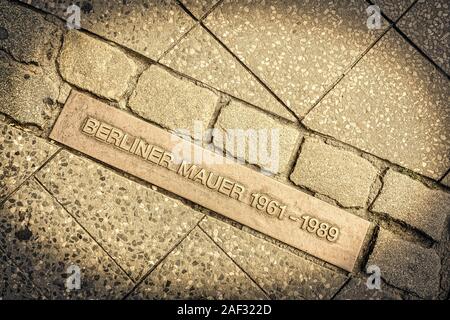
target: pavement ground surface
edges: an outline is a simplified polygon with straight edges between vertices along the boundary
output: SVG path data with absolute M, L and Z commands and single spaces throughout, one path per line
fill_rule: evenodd
M 422 299 L 449 299 L 450 285 L 450 23 L 450 0 L 389 0 L 286 0 L 74 1 L 80 9 L 80 29 L 75 28 L 77 20 L 68 9 L 73 1 L 0 1 L 0 299 Z M 271 177 L 372 223 L 353 272 L 348 272 L 254 230 L 49 139 L 49 135 L 71 91 L 81 92 L 173 133 L 184 128 L 186 137 L 217 146 L 221 143 L 209 136 L 195 136 L 194 125 L 199 122 L 202 132 L 211 127 L 228 134 L 233 129 L 276 129 L 280 137 L 277 149 L 279 165 Z M 382 10 L 379 25 L 369 28 L 371 20 L 368 7 L 375 4 Z M 378 289 L 367 285 L 372 267 L 379 268 L 381 283 Z M 243 165 L 258 171 L 265 165 L 245 157 Z M 80 287 L 68 288 L 68 279 L 80 273 Z

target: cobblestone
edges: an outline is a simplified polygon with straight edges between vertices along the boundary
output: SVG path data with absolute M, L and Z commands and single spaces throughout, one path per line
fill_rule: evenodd
M 163 126 L 173 130 L 180 129 L 187 129 L 193 135 L 194 121 L 200 122 L 202 132 L 208 128 L 215 112 L 219 98 L 216 94 L 209 90 L 198 86 L 186 80 L 181 80 L 160 67 L 156 66 L 152 66 L 144 72 L 140 78 L 136 89 L 129 102 L 129 105 L 134 112 L 145 118 L 158 123 Z
M 235 156 L 244 155 L 244 152 L 239 153 L 239 132 L 235 129 L 244 131 L 253 130 L 255 138 L 250 135 L 246 135 L 242 140 L 244 143 L 245 156 L 240 158 L 257 165 L 269 172 L 276 173 L 286 173 L 289 168 L 289 162 L 293 158 L 298 147 L 302 136 L 299 130 L 293 126 L 284 124 L 273 118 L 257 110 L 246 106 L 240 102 L 232 101 L 230 104 L 222 109 L 215 127 L 223 132 L 222 136 L 227 138 L 218 139 L 214 136 L 214 144 L 220 148 L 224 148 L 231 154 Z M 253 152 L 251 146 L 257 146 L 256 152 Z M 227 140 L 232 134 L 236 135 L 231 140 Z
M 131 78 L 137 74 L 137 67 L 135 63 L 122 52 L 118 49 L 111 46 L 92 37 L 77 31 L 71 31 L 65 36 L 63 48 L 59 59 L 59 63 L 62 77 L 68 82 L 93 93 L 111 100 L 118 100 L 122 98 L 127 91 Z
M 51 108 L 51 106 L 58 97 L 59 91 L 59 82 L 55 73 L 50 70 L 44 70 L 36 66 L 20 64 L 8 58 L 0 52 L 0 111 L 21 123 L 35 125 L 42 128 L 46 125 Z
M 386 213 L 398 220 L 405 222 L 410 225 L 421 230 L 436 240 L 440 240 L 445 227 L 447 218 L 450 214 L 450 194 L 437 190 L 433 190 L 428 188 L 423 184 L 397 172 L 389 170 L 384 178 L 384 185 L 379 196 L 372 207 L 372 211 Z
M 344 206 L 349 207 L 365 207 L 370 193 L 371 186 L 374 183 L 378 173 L 376 168 L 371 165 L 368 161 L 348 151 L 340 150 L 324 143 L 319 140 L 307 138 L 302 146 L 301 153 L 294 170 L 290 177 L 295 184 L 305 187 L 319 193 L 324 194 L 336 200 Z
M 0 39 L 0 49 L 10 53 L 15 59 L 24 63 L 30 63 L 42 65 L 48 65 L 54 61 L 60 45 L 60 38 L 62 33 L 56 26 L 49 22 L 42 16 L 29 10 L 27 10 L 9 1 L 0 0 L 0 28 L 1 32 Z
M 386 280 L 389 284 L 401 289 L 412 292 L 423 298 L 432 298 L 436 297 L 439 291 L 439 274 L 441 266 L 440 258 L 433 249 L 425 249 L 416 244 L 411 243 L 403 240 L 386 230 L 381 230 L 378 236 L 375 248 L 368 261 L 368 265 L 377 265 L 381 271 L 381 277 Z

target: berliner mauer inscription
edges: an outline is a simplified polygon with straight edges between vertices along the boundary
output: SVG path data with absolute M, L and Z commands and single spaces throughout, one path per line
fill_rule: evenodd
M 185 140 L 120 110 L 116 109 L 83 94 L 74 92 L 69 98 L 50 135 L 52 139 L 126 172 L 172 192 L 261 232 L 346 270 L 352 271 L 370 223 L 365 220 L 273 179 Z M 175 155 L 173 151 L 180 144 L 189 147 L 192 152 L 210 160 L 203 163 L 192 163 Z

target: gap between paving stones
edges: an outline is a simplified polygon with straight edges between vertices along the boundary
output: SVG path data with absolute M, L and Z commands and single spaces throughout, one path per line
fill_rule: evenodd
M 339 294 L 350 282 L 353 278 L 354 277 L 349 277 L 336 292 L 330 299 L 331 300 L 335 300 L 335 297 L 339 295 Z
M 409 45 L 410 45 L 432 64 L 436 69 L 440 72 L 449 80 L 450 80 L 450 75 L 448 74 L 425 53 L 422 49 L 418 46 L 399 28 L 395 25 L 394 24 L 393 28 L 403 39 L 407 41 Z
M 402 13 L 395 21 L 389 18 L 380 7 L 382 17 L 392 24 L 396 24 L 410 9 L 412 9 L 419 0 L 414 0 L 413 3 L 410 4 L 408 8 L 405 9 Z M 365 1 L 371 5 L 377 5 L 371 0 L 367 0 Z
M 204 218 L 204 215 L 187 233 L 167 251 L 149 270 L 143 275 L 141 279 L 135 283 L 134 287 L 124 296 L 122 300 L 126 300 L 145 280 L 168 256 L 189 236 L 197 227 Z M 158 187 L 158 191 L 160 190 Z
M 50 156 L 49 156 L 47 160 L 43 162 L 41 166 L 40 166 L 31 174 L 22 181 L 15 189 L 5 196 L 5 198 L 1 201 L 0 202 L 0 209 L 5 204 L 8 199 L 12 196 L 28 181 L 34 178 L 36 173 L 38 172 L 46 165 L 58 155 L 63 149 L 55 144 L 54 144 L 55 146 L 59 148 L 59 149 L 54 152 L 55 153 Z
M 379 165 L 374 164 L 373 161 L 380 162 L 384 168 L 395 168 L 402 173 L 407 175 L 414 179 L 424 183 L 428 186 L 430 186 L 444 189 L 444 191 L 448 192 L 447 188 L 445 188 L 438 184 L 436 185 L 435 181 L 412 172 L 401 167 L 397 165 L 393 164 L 388 161 L 366 153 L 352 146 L 348 145 L 347 146 L 339 141 L 335 140 L 334 138 L 328 137 L 313 131 L 306 128 L 306 132 L 321 136 L 323 140 L 325 136 L 325 143 L 329 143 L 333 145 L 337 144 L 337 147 L 345 149 L 348 149 L 362 157 L 370 161 L 375 167 L 379 169 Z M 82 31 L 92 36 L 93 36 L 99 40 L 112 44 L 117 47 L 129 57 L 133 59 L 134 61 L 139 60 L 143 60 L 147 67 L 155 62 L 154 61 L 135 52 L 114 42 L 110 41 L 84 30 Z M 129 85 L 129 92 L 127 94 L 126 100 L 127 102 L 135 88 L 140 75 L 139 75 L 134 78 Z M 381 187 L 372 186 L 374 190 L 373 192 L 376 193 L 372 201 L 370 201 L 370 196 L 368 200 L 368 204 L 373 203 L 378 196 L 381 190 L 383 185 L 382 176 L 380 176 Z M 357 64 L 364 54 L 368 52 L 373 45 L 380 40 L 385 33 L 393 26 L 391 25 L 375 42 L 375 43 L 370 46 L 353 65 L 350 69 Z M 280 101 L 268 87 L 262 83 L 261 84 L 266 87 L 266 89 Z M 397 21 L 414 5 L 417 1 L 416 1 L 407 9 Z M 336 84 L 343 78 L 348 71 L 348 70 L 337 80 Z M 209 12 L 208 14 L 214 10 L 214 8 L 220 5 L 220 0 Z M 185 80 L 190 78 L 183 75 L 178 75 Z M 206 29 L 208 33 L 212 34 L 201 22 L 200 25 Z M 201 84 L 198 80 L 192 79 L 195 83 L 197 85 Z M 418 232 L 413 227 L 412 230 L 407 230 L 414 233 Z M 58 58 L 62 48 L 62 41 L 58 53 Z M 245 68 L 250 72 L 260 81 L 260 79 L 258 78 L 244 65 Z M 231 53 L 229 49 L 227 48 L 216 38 L 223 47 L 224 47 Z M 43 13 L 39 10 L 33 8 L 35 12 Z M 189 31 L 193 29 L 195 25 L 190 30 L 181 37 L 185 37 Z M 61 77 L 59 73 L 59 65 L 57 69 L 58 73 L 58 76 Z M 217 111 L 217 117 L 220 112 L 220 107 Z M 301 146 L 300 146 L 297 154 L 300 154 Z M 340 206 L 335 200 L 330 198 L 332 200 L 337 203 L 334 204 Z M 171 70 L 173 74 L 179 74 L 172 70 Z M 386 220 L 386 217 L 382 217 L 381 221 L 382 220 Z M 200 20 L 206 17 L 208 15 L 204 15 Z M 97 98 L 98 98 L 95 94 L 89 93 Z M 318 194 L 308 190 L 309 193 Z M 367 211 L 370 215 L 374 213 L 369 211 Z M 211 90 L 212 89 L 205 85 L 204 86 Z M 238 60 L 233 53 L 233 57 Z M 164 67 L 169 70 L 171 69 L 165 66 Z M 296 158 L 292 161 L 295 163 Z M 140 74 L 145 71 L 143 69 Z M 291 166 L 292 171 L 294 166 Z M 193 204 L 197 207 L 199 205 Z M 144 120 L 151 122 L 147 119 Z M 347 209 L 353 209 L 351 208 L 344 208 Z M 425 57 L 429 60 L 429 57 Z M 296 188 L 300 188 L 297 185 Z M 327 91 L 324 96 L 328 93 Z M 287 120 L 282 119 L 286 122 Z M 397 224 L 398 222 L 393 221 Z M 25 6 L 28 8 L 30 6 Z M 331 88 L 329 91 L 333 90 Z M 83 89 L 79 91 L 84 91 Z M 230 95 L 224 94 L 226 96 Z M 112 102 L 108 101 L 110 104 Z M 286 107 L 284 103 L 282 104 Z M 299 189 L 304 189 L 303 187 Z M 159 63 L 155 63 L 159 65 Z M 371 159 L 372 157 L 375 159 Z M 386 20 L 390 21 L 389 19 Z M 336 85 L 334 84 L 333 87 Z M 58 61 L 58 59 L 55 60 Z
M 348 66 L 346 68 L 343 72 L 325 91 L 313 104 L 305 114 L 301 120 L 305 119 L 314 108 L 318 106 L 323 99 L 328 95 L 328 93 L 332 91 L 343 79 L 361 60 L 386 34 L 390 31 L 392 27 L 392 23 L 389 23 L 388 27 L 379 35 L 371 45 L 367 48 Z
M 173 50 L 173 48 L 177 46 L 181 41 L 187 37 L 189 33 L 199 25 L 201 21 L 202 21 L 212 12 L 220 5 L 223 0 L 220 0 L 210 8 L 199 18 L 196 17 L 181 1 L 177 0 L 175 0 L 176 4 L 187 14 L 189 15 L 191 19 L 195 21 L 194 25 L 189 28 L 178 40 L 174 41 L 174 43 L 160 55 L 156 61 L 157 62 L 159 63 L 169 52 Z
M 439 65 L 435 63 L 433 59 L 432 59 L 410 39 L 409 38 L 406 34 L 402 32 L 400 28 L 397 27 L 397 23 L 414 7 L 416 6 L 416 4 L 421 0 L 415 0 L 395 21 L 391 19 L 381 10 L 381 14 L 383 18 L 387 20 L 392 26 L 392 28 L 398 32 L 410 45 L 414 47 L 417 51 L 440 71 L 444 75 L 449 79 L 450 79 L 450 75 L 445 72 Z M 374 5 L 373 1 L 371 0 L 366 0 L 366 2 L 372 5 Z
M 224 0 L 219 0 L 213 5 L 199 18 L 196 17 L 180 0 L 176 0 L 176 1 L 181 8 L 187 13 L 191 16 L 191 18 L 195 20 L 196 21 L 202 21 L 220 5 L 223 1 Z
M 443 176 L 439 181 L 441 184 L 442 186 L 443 184 L 443 182 L 445 178 L 449 175 L 450 175 L 450 167 L 449 169 Z M 450 185 L 449 187 L 445 186 L 444 187 L 446 188 L 450 188 Z
M 65 206 L 56 199 L 44 185 L 37 177 L 33 177 L 34 179 L 41 188 L 61 207 L 63 211 L 71 217 L 81 228 L 101 249 L 120 269 L 127 277 L 132 283 L 136 283 L 135 282 L 132 278 L 122 267 L 97 240 L 96 238 L 92 236 L 86 228 L 77 220 L 75 216 L 70 213 L 65 207 Z
M 301 119 L 278 97 L 268 85 L 264 82 L 246 65 L 239 59 L 237 57 L 218 37 L 201 22 L 200 21 L 200 26 L 224 48 L 234 59 L 236 61 L 248 72 L 256 79 L 259 84 L 263 86 L 264 90 L 265 89 L 294 117 L 297 121 L 299 124 L 301 121 Z
M 208 233 L 201 227 L 200 222 L 198 226 L 198 227 L 206 236 L 219 250 L 225 254 L 225 256 L 229 258 L 251 281 L 264 293 L 269 300 L 271 300 L 271 298 L 269 294 L 259 285 L 255 279 L 234 260 L 222 247 L 218 245 Z M 205 219 L 203 217 L 201 220 Z

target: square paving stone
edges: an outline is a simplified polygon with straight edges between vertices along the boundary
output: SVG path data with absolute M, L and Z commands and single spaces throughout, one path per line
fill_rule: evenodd
M 424 248 L 417 244 L 406 241 L 386 230 L 382 229 L 379 233 L 374 250 L 370 256 L 367 266 L 374 265 L 379 266 L 381 273 L 381 277 L 389 284 L 407 291 L 412 292 L 422 298 L 430 299 L 436 297 L 440 289 L 440 279 L 439 274 L 441 267 L 441 262 L 439 257 L 433 249 Z
M 37 174 L 37 178 L 50 192 L 102 246 L 133 279 L 138 280 L 153 266 L 188 232 L 194 227 L 203 215 L 195 211 L 181 202 L 170 198 L 118 175 L 89 160 L 73 155 L 64 150 Z
M 416 181 L 405 175 L 389 170 L 383 180 L 383 187 L 380 194 L 371 209 L 372 211 L 386 213 L 392 217 L 408 224 L 424 232 L 434 239 L 438 241 L 440 240 L 446 224 L 447 217 L 450 216 L 450 194 L 439 190 L 430 189 L 418 181 Z
M 339 292 L 334 299 L 337 300 L 401 300 L 402 298 L 398 294 L 392 293 L 388 288 L 387 290 L 384 282 L 381 282 L 380 289 L 371 289 L 367 286 L 367 282 L 368 278 L 352 278 Z
M 27 277 L 26 275 L 15 266 L 11 264 L 11 263 L 2 250 L 0 250 L 0 300 L 27 300 L 46 299 L 42 294 Z
M 329 1 L 315 0 L 277 0 L 273 1 L 253 0 L 243 2 L 238 0 L 224 0 L 204 21 L 207 27 L 234 53 L 280 97 L 299 117 L 303 117 L 319 98 L 377 38 L 388 25 L 383 21 L 381 30 L 370 30 L 366 24 L 368 17 L 366 13 L 367 2 L 358 0 L 333 0 Z
M 49 143 L 42 139 L 35 137 L 33 134 L 25 132 L 8 125 L 0 123 L 0 201 L 17 188 L 53 155 L 59 148 Z
M 450 111 L 448 104 L 450 93 L 449 80 L 439 72 L 436 68 L 411 46 L 395 31 L 391 29 L 380 41 L 308 115 L 303 121 L 307 127 L 333 137 L 382 158 L 434 179 L 442 177 L 450 166 Z
M 450 71 L 450 4 L 448 0 L 439 0 L 429 1 L 419 0 L 416 4 L 399 22 L 398 27 L 436 63 L 449 75 Z
M 239 269 L 207 236 L 202 230 L 196 228 L 189 235 L 145 280 L 129 298 L 136 299 L 219 299 L 233 300 L 242 299 L 266 299 L 265 295 L 246 274 Z
M 194 20 L 173 0 L 133 0 L 129 1 L 115 0 L 110 1 L 96 0 L 77 1 L 81 9 L 80 25 L 82 29 L 86 29 L 107 39 L 113 41 L 140 53 L 152 59 L 156 60 L 187 31 L 195 24 Z M 67 8 L 75 2 L 71 0 L 20 0 L 65 19 L 71 15 L 66 14 Z
M 135 91 L 131 97 L 129 103 L 130 109 L 142 117 L 153 121 L 163 126 L 172 130 L 182 129 L 188 131 L 193 136 L 194 127 L 198 125 L 202 132 L 209 128 L 215 112 L 219 98 L 216 94 L 209 90 L 196 85 L 188 80 L 179 78 L 160 67 L 152 65 L 140 77 Z
M 345 283 L 347 276 L 330 270 L 280 248 L 262 239 L 256 237 L 213 218 L 208 217 L 201 222 L 200 227 L 244 270 L 274 299 L 330 299 Z
M 6 201 L 0 211 L 0 248 L 5 251 L 7 257 L 23 271 L 44 294 L 48 299 L 115 299 L 123 297 L 133 284 L 125 274 L 101 248 L 57 202 L 34 180 L 26 183 Z M 78 266 L 81 273 L 81 285 L 79 290 L 66 291 L 66 284 L 71 266 Z
M 261 85 L 255 77 L 249 72 L 217 41 L 206 31 L 200 26 L 196 26 L 170 51 L 160 60 L 160 62 L 181 73 L 185 74 L 214 88 L 265 110 L 271 113 L 282 117 L 292 121 L 296 121 L 295 117 Z

